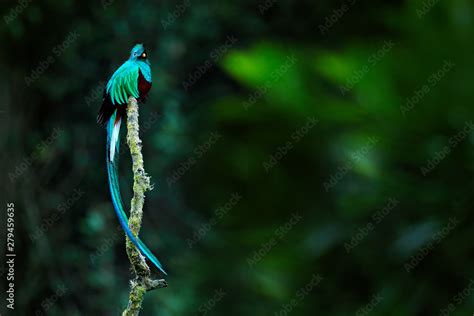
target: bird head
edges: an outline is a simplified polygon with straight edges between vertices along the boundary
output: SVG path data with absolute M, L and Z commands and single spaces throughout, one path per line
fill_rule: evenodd
M 148 62 L 148 56 L 145 48 L 143 44 L 136 44 L 132 49 L 131 51 L 130 60 L 137 61 L 143 61 Z

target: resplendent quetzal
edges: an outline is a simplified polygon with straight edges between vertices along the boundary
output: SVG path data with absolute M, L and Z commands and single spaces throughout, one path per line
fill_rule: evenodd
M 151 69 L 146 50 L 142 44 L 137 44 L 132 49 L 129 59 L 125 62 L 117 69 L 108 82 L 104 91 L 104 96 L 102 105 L 99 111 L 97 119 L 98 123 L 105 126 L 107 131 L 107 141 L 106 156 L 109 186 L 115 211 L 122 227 L 128 237 L 145 257 L 149 259 L 159 270 L 166 274 L 160 262 L 139 238 L 134 236 L 130 230 L 128 224 L 128 218 L 124 209 L 121 197 L 118 179 L 118 165 L 120 137 L 119 137 L 122 118 L 125 118 L 128 98 L 132 96 L 143 102 L 152 85 Z

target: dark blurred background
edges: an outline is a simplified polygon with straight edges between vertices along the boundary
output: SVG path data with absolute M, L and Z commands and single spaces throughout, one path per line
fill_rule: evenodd
M 81 1 L 5 1 L 0 4 L 0 67 L 1 191 L 3 207 L 0 243 L 5 250 L 7 202 L 15 204 L 15 311 L 7 310 L 6 256 L 1 262 L 1 315 L 119 315 L 127 303 L 131 274 L 124 239 L 110 201 L 105 164 L 105 130 L 95 123 L 104 84 L 138 41 L 146 44 L 151 59 L 154 85 L 147 103 L 139 108 L 145 167 L 156 187 L 147 195 L 141 236 L 166 267 L 169 287 L 146 294 L 142 315 L 473 315 L 474 306 L 474 237 L 473 218 L 474 158 L 473 141 L 474 4 L 469 0 L 371 1 L 291 1 L 287 0 L 237 1 Z M 132 193 L 131 164 L 122 129 L 121 176 L 122 192 L 127 209 Z

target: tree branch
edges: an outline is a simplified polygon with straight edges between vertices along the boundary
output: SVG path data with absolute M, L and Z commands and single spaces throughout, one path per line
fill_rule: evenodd
M 145 196 L 145 192 L 151 190 L 150 179 L 145 172 L 143 158 L 141 151 L 142 146 L 142 142 L 139 136 L 138 105 L 135 98 L 131 97 L 128 99 L 127 114 L 127 141 L 132 158 L 132 167 L 134 178 L 133 190 L 134 194 L 131 203 L 131 208 L 129 222 L 129 227 L 134 235 L 138 236 L 141 227 L 143 214 L 143 208 Z M 127 237 L 126 246 L 127 253 L 135 276 L 130 282 L 131 286 L 128 305 L 121 316 L 137 316 L 139 314 L 145 293 L 154 289 L 159 288 L 168 287 L 165 279 L 153 280 L 150 275 L 150 270 L 144 258 L 132 242 Z

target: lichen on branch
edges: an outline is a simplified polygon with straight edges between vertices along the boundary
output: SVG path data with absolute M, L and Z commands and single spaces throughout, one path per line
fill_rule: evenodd
M 129 222 L 130 229 L 135 236 L 138 236 L 141 227 L 143 214 L 143 208 L 145 197 L 145 192 L 151 190 L 150 177 L 145 173 L 143 157 L 141 150 L 142 146 L 142 142 L 139 136 L 138 105 L 137 100 L 133 97 L 128 98 L 127 113 L 127 143 L 130 149 L 132 160 L 132 167 L 134 183 L 133 184 L 133 197 L 131 203 Z M 167 287 L 167 282 L 163 279 L 155 280 L 151 278 L 150 270 L 144 258 L 132 242 L 127 237 L 126 246 L 127 253 L 135 276 L 130 282 L 131 286 L 128 305 L 121 316 L 135 316 L 139 315 L 145 293 L 154 289 L 159 288 Z

